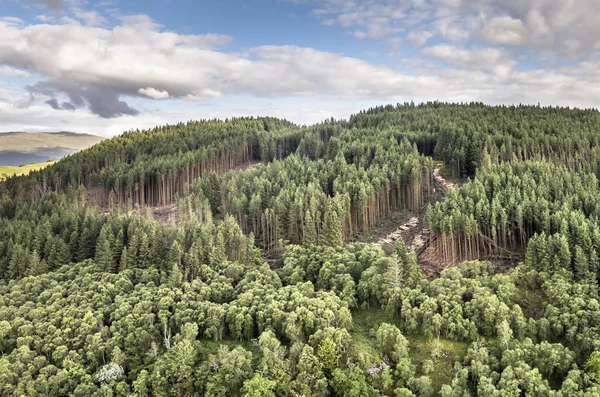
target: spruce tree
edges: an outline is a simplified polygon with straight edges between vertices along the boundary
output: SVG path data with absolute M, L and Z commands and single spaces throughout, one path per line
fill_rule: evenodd
M 45 273 L 48 271 L 48 267 L 45 261 L 40 259 L 40 257 L 36 249 L 31 254 L 29 273 L 29 274 L 33 276 L 37 276 Z
M 320 238 L 320 242 L 324 245 L 333 247 L 337 247 L 343 244 L 342 236 L 341 223 L 337 214 L 334 209 L 328 208 L 325 213 L 324 226 L 322 236 L 322 238 Z
M 220 229 L 217 233 L 216 238 L 214 239 L 212 248 L 210 252 L 209 257 L 210 264 L 214 267 L 218 267 L 227 260 L 227 254 L 224 239 L 223 233 Z
M 121 253 L 121 255 L 119 263 L 119 271 L 122 271 L 128 268 L 128 256 L 127 247 L 124 247 Z
M 305 214 L 303 233 L 303 245 L 308 246 L 317 244 L 317 235 L 314 220 L 309 210 L 307 210 Z
M 403 239 L 399 238 L 396 242 L 396 254 L 402 266 L 405 279 L 405 285 L 414 288 L 420 280 L 421 276 L 420 269 L 417 263 L 416 255 L 412 252 L 409 252 L 407 248 Z
M 96 244 L 95 260 L 98 266 L 102 271 L 107 272 L 116 272 L 116 264 L 114 258 L 114 253 L 111 244 L 111 240 L 112 232 L 110 231 L 110 227 L 107 222 L 102 228 Z
M 176 267 L 178 266 L 180 270 L 182 265 L 183 251 L 181 246 L 177 240 L 175 240 L 171 246 L 169 253 L 169 269 L 172 270 Z
M 174 263 L 169 275 L 169 285 L 174 288 L 178 288 L 182 285 L 184 277 L 179 264 L 175 263 Z

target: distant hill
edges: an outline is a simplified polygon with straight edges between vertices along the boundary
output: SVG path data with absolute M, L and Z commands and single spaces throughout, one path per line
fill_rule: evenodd
M 55 163 L 56 162 L 51 160 L 43 163 L 38 163 L 23 165 L 19 167 L 15 166 L 6 166 L 0 165 L 0 181 L 8 177 L 15 175 L 19 176 L 22 175 L 26 175 L 33 171 L 36 171 L 42 169 Z
M 0 165 L 9 166 L 18 166 L 23 164 L 38 163 L 42 163 L 48 160 L 58 160 L 63 157 L 91 146 L 103 140 L 101 137 L 88 134 L 81 134 L 63 131 L 63 132 L 36 133 L 26 132 L 14 132 L 0 133 Z

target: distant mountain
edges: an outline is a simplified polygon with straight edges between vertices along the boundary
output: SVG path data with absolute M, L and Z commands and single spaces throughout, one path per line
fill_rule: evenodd
M 63 157 L 96 144 L 104 139 L 98 136 L 87 134 L 81 134 L 62 131 L 60 132 L 37 133 L 25 132 L 14 132 L 0 133 L 0 165 L 15 166 L 32 163 L 40 163 L 49 160 L 58 160 Z

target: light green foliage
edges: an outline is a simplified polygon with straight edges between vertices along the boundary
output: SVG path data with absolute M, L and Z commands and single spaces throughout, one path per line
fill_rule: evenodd
M 273 118 L 250 118 L 182 123 L 141 132 L 132 131 L 36 172 L 0 182 L 0 396 L 62 395 L 101 396 L 468 396 L 600 396 L 598 277 L 600 273 L 599 112 L 592 110 L 531 107 L 488 107 L 478 103 L 458 105 L 427 102 L 374 108 L 345 119 L 302 128 Z M 427 210 L 425 222 L 432 236 L 427 258 L 453 265 L 432 280 L 422 277 L 416 257 L 400 237 L 391 255 L 374 245 L 354 243 L 359 235 L 380 233 L 377 226 L 400 210 L 421 213 L 432 196 L 433 155 L 443 162 L 443 175 L 471 176 Z M 513 257 L 525 259 L 516 269 L 498 268 L 490 263 Z
M 376 334 L 376 339 L 380 349 L 385 354 L 394 362 L 396 363 L 408 355 L 408 341 L 402 334 L 398 328 L 393 325 L 383 323 L 378 327 Z
M 264 378 L 258 373 L 253 376 L 255 377 L 245 381 L 243 387 L 241 391 L 243 397 L 275 397 L 273 390 L 277 382 Z
M 600 383 L 600 352 L 594 351 L 589 358 L 585 364 L 584 368 L 587 375 L 596 382 Z
M 322 339 L 317 348 L 317 356 L 322 366 L 325 370 L 329 372 L 333 370 L 336 366 L 339 353 L 337 347 L 333 341 L 329 337 L 325 337 L 327 338 Z

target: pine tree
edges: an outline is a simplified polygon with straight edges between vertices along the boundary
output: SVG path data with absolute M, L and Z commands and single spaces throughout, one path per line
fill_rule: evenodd
M 169 253 L 169 269 L 172 270 L 176 267 L 177 267 L 181 270 L 183 254 L 183 251 L 181 246 L 177 240 L 175 240 L 171 246 Z
M 141 232 L 141 236 L 139 248 L 138 253 L 138 262 L 134 266 L 141 268 L 148 268 L 152 266 L 152 262 L 151 261 L 152 255 L 148 236 L 145 232 Z
M 197 243 L 193 242 L 189 250 L 184 256 L 185 272 L 184 277 L 190 282 L 198 275 L 200 268 L 201 264 L 201 250 L 199 250 Z
M 40 259 L 40 257 L 36 249 L 31 254 L 29 274 L 33 276 L 44 274 L 48 271 L 48 267 L 45 261 Z
M 420 280 L 421 278 L 420 268 L 419 268 L 415 254 L 413 252 L 409 252 L 407 248 L 403 239 L 399 238 L 396 242 L 396 254 L 400 262 L 402 267 L 405 280 L 405 285 L 411 288 L 414 288 Z
M 85 221 L 82 232 L 78 239 L 78 248 L 76 258 L 77 262 L 80 262 L 86 259 L 88 259 L 94 256 L 94 248 L 96 244 L 95 237 L 91 220 L 88 215 Z
M 114 253 L 111 245 L 111 241 L 112 233 L 110 229 L 110 225 L 106 223 L 102 228 L 96 244 L 95 260 L 98 266 L 102 271 L 106 272 L 110 272 L 114 273 L 117 269 L 116 264 L 114 258 Z
M 588 276 L 589 272 L 589 265 L 587 257 L 584 252 L 582 248 L 578 245 L 575 246 L 575 251 L 573 263 L 573 269 L 575 276 L 577 280 L 583 280 Z
M 246 267 L 252 263 L 261 263 L 261 259 L 260 252 L 255 246 L 255 238 L 254 233 L 251 232 L 247 237 L 246 235 L 245 244 L 245 263 Z
M 309 210 L 307 210 L 305 214 L 303 233 L 303 245 L 308 246 L 317 244 L 317 238 L 315 225 L 314 220 Z
M 9 278 L 14 279 L 20 278 L 25 276 L 28 271 L 29 262 L 30 258 L 30 254 L 27 249 L 19 244 L 15 244 L 13 249 L 11 258 L 9 264 L 8 270 L 8 274 Z
M 175 263 L 173 263 L 173 265 L 169 275 L 169 285 L 174 288 L 178 288 L 182 285 L 184 277 L 179 264 Z
M 333 247 L 337 247 L 343 245 L 341 223 L 337 214 L 334 209 L 328 209 L 325 213 L 324 226 L 322 236 L 320 242 L 324 245 Z
M 121 255 L 119 263 L 119 271 L 123 271 L 123 270 L 127 269 L 128 265 L 128 256 L 127 247 L 124 247 L 121 253 Z
M 223 232 L 219 230 L 216 236 L 211 250 L 209 256 L 209 260 L 210 264 L 214 267 L 218 267 L 222 264 L 227 260 L 227 256 L 224 239 Z
M 49 253 L 47 259 L 47 263 L 51 271 L 71 261 L 71 254 L 67 245 L 60 237 L 53 237 L 49 244 Z
M 121 227 L 116 238 L 113 243 L 114 261 L 116 263 L 120 263 L 122 255 L 122 252 L 124 248 L 124 231 L 122 227 Z

